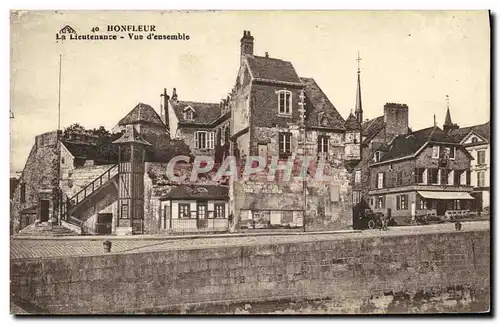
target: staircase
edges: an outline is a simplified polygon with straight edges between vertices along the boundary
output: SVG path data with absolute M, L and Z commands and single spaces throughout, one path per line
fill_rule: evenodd
M 66 199 L 61 205 L 61 225 L 64 227 L 73 231 L 80 229 L 81 234 L 84 234 L 83 225 L 88 218 L 99 211 L 97 209 L 93 200 L 102 191 L 110 186 L 115 186 L 118 190 L 118 165 L 113 165 L 93 180 L 71 196 L 66 195 Z

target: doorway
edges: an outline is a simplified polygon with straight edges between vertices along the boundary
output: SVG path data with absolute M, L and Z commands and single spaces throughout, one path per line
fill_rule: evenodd
M 48 200 L 40 200 L 40 221 L 43 222 L 48 222 L 49 218 L 49 213 L 50 201 Z
M 443 216 L 445 215 L 446 207 L 446 200 L 437 200 L 437 215 L 439 216 Z
M 263 157 L 266 161 L 267 159 L 267 144 L 258 144 L 258 151 L 259 157 Z M 266 162 L 267 164 L 267 161 Z

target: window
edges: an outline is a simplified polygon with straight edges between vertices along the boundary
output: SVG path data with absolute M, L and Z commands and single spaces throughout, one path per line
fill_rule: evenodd
M 328 153 L 329 138 L 330 137 L 321 135 L 319 136 L 318 137 L 317 143 L 318 145 L 318 153 Z
M 396 183 L 398 186 L 402 185 L 403 181 L 402 182 L 403 178 L 403 173 L 402 171 L 398 171 L 396 174 Z
M 444 185 L 448 183 L 448 173 L 449 171 L 445 169 L 439 169 L 439 182 L 438 184 Z
M 26 185 L 25 183 L 21 183 L 20 186 L 20 203 L 25 203 L 26 201 Z
M 485 151 L 483 150 L 477 152 L 477 164 L 480 165 L 485 164 Z
M 453 209 L 456 210 L 460 210 L 461 208 L 460 204 L 460 200 L 454 200 L 453 203 Z
M 190 204 L 180 204 L 178 205 L 179 213 L 179 218 L 190 218 Z
M 428 176 L 427 183 L 432 184 L 439 184 L 439 170 L 436 168 L 429 168 L 431 169 L 427 169 L 427 174 Z
M 479 171 L 477 174 L 477 187 L 485 187 L 485 172 L 483 171 Z
M 355 183 L 361 183 L 361 170 L 356 170 L 355 173 Z
M 476 137 L 472 137 L 471 142 L 473 143 L 477 143 L 478 142 L 478 138 Z
M 128 219 L 129 217 L 129 211 L 128 206 L 127 204 L 123 204 L 122 206 L 121 204 L 121 212 L 120 217 L 123 219 Z
M 353 204 L 357 204 L 360 203 L 361 197 L 361 192 L 359 191 L 353 191 Z
M 214 205 L 215 211 L 215 218 L 225 218 L 225 205 L 220 203 L 218 203 Z
M 279 133 L 279 153 L 280 157 L 290 156 L 291 152 L 291 133 Z
M 376 151 L 374 155 L 374 160 L 375 162 L 379 162 L 382 158 L 382 152 L 380 151 Z
M 426 200 L 424 198 L 420 198 L 419 207 L 419 209 L 423 210 L 427 209 Z
M 408 195 L 397 195 L 396 198 L 396 202 L 397 204 L 396 209 L 399 210 L 407 210 L 408 208 Z
M 460 175 L 460 185 L 466 185 L 467 175 L 467 170 L 463 170 Z
M 202 149 L 213 149 L 214 147 L 215 139 L 214 132 L 198 131 L 195 134 L 195 148 Z
M 449 156 L 451 160 L 452 159 L 455 159 L 456 151 L 456 147 L 451 147 Z
M 436 146 L 432 146 L 432 158 L 436 158 L 435 159 L 439 158 L 439 146 L 435 145 Z
M 377 204 L 376 208 L 384 208 L 385 204 L 385 201 L 384 196 L 378 196 L 377 199 Z
M 414 180 L 416 184 L 426 183 L 427 179 L 427 173 L 425 168 L 416 168 L 414 174 L 415 178 Z
M 370 198 L 370 205 L 373 206 L 374 204 L 374 199 L 372 198 Z
M 192 110 L 188 110 L 184 112 L 184 119 L 187 120 L 193 120 L 193 112 Z
M 63 156 L 61 159 L 61 164 L 65 164 L 65 159 Z
M 385 173 L 381 172 L 379 174 L 378 172 L 377 184 L 377 188 L 379 189 L 383 188 L 384 184 L 384 174 Z
M 207 218 L 207 205 L 204 203 L 202 203 L 197 205 L 197 215 L 199 219 L 203 219 Z
M 450 170 L 448 174 L 447 184 L 450 185 L 454 185 L 454 184 L 455 174 L 454 176 L 455 171 L 454 170 Z
M 291 106 L 292 103 L 291 98 L 291 91 L 282 90 L 278 92 L 278 98 L 279 114 L 291 115 L 292 111 Z

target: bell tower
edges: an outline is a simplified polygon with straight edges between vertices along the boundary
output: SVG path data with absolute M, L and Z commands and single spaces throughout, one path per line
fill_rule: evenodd
M 142 234 L 144 227 L 144 183 L 145 161 L 145 147 L 152 145 L 144 140 L 132 125 L 126 125 L 126 129 L 123 135 L 113 143 L 119 145 L 119 162 L 118 169 L 119 175 L 118 198 L 118 215 L 116 223 L 116 233 L 119 235 Z

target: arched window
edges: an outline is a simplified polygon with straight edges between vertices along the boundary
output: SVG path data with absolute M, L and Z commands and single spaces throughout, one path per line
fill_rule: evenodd
M 477 143 L 478 142 L 478 138 L 476 137 L 472 137 L 471 142 L 473 143 Z

